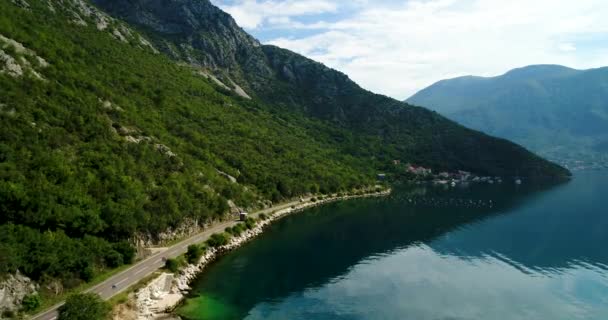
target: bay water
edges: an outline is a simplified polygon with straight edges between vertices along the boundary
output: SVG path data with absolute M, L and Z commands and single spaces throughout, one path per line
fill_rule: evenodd
M 577 174 L 570 182 L 551 186 L 539 186 L 525 182 L 522 186 L 507 182 L 500 184 L 450 188 L 427 186 L 398 186 L 390 197 L 346 201 L 315 208 L 284 218 L 274 224 L 260 237 L 214 262 L 193 284 L 192 294 L 177 313 L 184 318 L 193 320 L 256 319 L 342 319 L 346 320 L 383 319 L 441 320 L 470 319 L 539 319 L 566 320 L 579 319 L 608 320 L 608 172 L 592 171 Z

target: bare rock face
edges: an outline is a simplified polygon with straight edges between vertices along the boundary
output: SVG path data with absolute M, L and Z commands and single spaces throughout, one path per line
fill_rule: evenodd
M 219 170 L 217 170 L 218 174 L 224 177 L 230 181 L 232 183 L 237 183 L 237 178 L 234 177 L 230 175 L 229 174 Z
M 15 275 L 9 275 L 7 278 L 0 282 L 0 313 L 7 311 L 16 311 L 20 306 L 24 297 L 37 292 L 38 286 L 29 278 L 17 272 Z
M 260 43 L 254 38 L 242 30 L 236 23 L 232 17 L 219 9 L 206 0 L 174 0 L 170 1 L 160 0 L 93 0 L 94 3 L 114 16 L 118 16 L 133 24 L 137 24 L 155 32 L 175 37 L 179 58 L 185 61 L 192 60 L 192 63 L 210 67 L 232 68 L 237 66 L 240 52 L 244 50 L 249 52 L 251 47 L 259 47 Z M 204 51 L 205 54 L 194 57 L 190 54 L 188 47 Z M 208 34 L 219 34 L 221 37 L 209 37 Z M 169 51 L 165 44 L 163 51 Z M 204 30 L 209 32 L 200 32 Z
M 84 27 L 91 25 L 95 26 L 97 30 L 107 32 L 119 41 L 137 46 L 141 48 L 148 49 L 155 53 L 159 52 L 149 41 L 133 31 L 122 22 L 113 18 L 93 5 L 87 0 L 44 0 L 47 5 L 51 13 L 67 13 L 67 16 L 73 24 Z M 30 4 L 25 0 L 11 0 L 12 3 L 25 10 L 30 10 Z
M 204 225 L 199 220 L 195 219 L 186 218 L 180 225 L 174 228 L 169 228 L 162 232 L 151 234 L 153 233 L 139 233 L 135 240 L 136 247 L 143 248 L 153 247 L 178 239 L 180 239 L 191 236 L 201 231 Z
M 134 25 L 138 26 L 150 35 L 155 47 L 169 56 L 175 59 L 197 67 L 204 67 L 217 77 L 231 79 L 223 82 L 220 86 L 227 85 L 228 89 L 245 98 L 249 99 L 255 91 L 257 81 L 248 81 L 248 77 L 256 77 L 267 78 L 272 76 L 273 72 L 266 62 L 265 54 L 259 41 L 240 28 L 232 17 L 206 0 L 91 0 L 98 6 L 113 16 L 118 17 Z
M 19 77 L 23 75 L 23 70 L 20 64 L 10 55 L 1 49 L 0 50 L 0 66 L 2 66 L 0 73 L 6 73 L 13 77 Z
M 30 74 L 42 81 L 43 77 L 39 72 L 40 70 L 49 66 L 48 62 L 31 50 L 27 48 L 20 43 L 10 38 L 8 38 L 0 34 L 0 74 L 3 73 L 15 78 L 21 77 L 27 74 Z

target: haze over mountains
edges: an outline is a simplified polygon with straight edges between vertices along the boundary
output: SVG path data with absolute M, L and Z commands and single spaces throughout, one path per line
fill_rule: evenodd
M 440 81 L 422 90 L 407 100 L 411 104 L 424 106 L 436 111 L 466 126 L 517 142 L 542 155 L 576 168 L 603 166 L 608 158 L 608 68 L 585 70 L 577 70 L 557 65 L 534 65 L 510 71 L 501 76 L 486 78 L 482 77 L 468 76 Z

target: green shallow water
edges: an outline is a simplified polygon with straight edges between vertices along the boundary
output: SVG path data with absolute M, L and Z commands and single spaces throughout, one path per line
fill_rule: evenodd
M 285 218 L 272 225 L 262 236 L 213 263 L 194 283 L 192 295 L 178 311 L 183 318 L 212 320 L 227 319 L 442 319 L 591 319 L 608 320 L 608 172 L 589 172 L 578 175 L 569 183 L 546 188 L 529 185 L 517 186 L 510 184 L 448 189 L 419 187 L 398 189 L 388 198 L 351 200 L 312 209 Z

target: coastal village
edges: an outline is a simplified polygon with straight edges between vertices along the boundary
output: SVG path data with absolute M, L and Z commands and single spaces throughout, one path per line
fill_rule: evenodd
M 498 184 L 503 183 L 503 177 L 479 176 L 467 171 L 459 170 L 455 172 L 450 172 L 444 171 L 434 174 L 432 169 L 407 163 L 400 169 L 405 171 L 405 174 L 410 177 L 413 182 L 417 184 L 428 184 L 448 186 L 454 187 L 458 185 L 465 186 L 472 183 L 477 183 Z M 522 179 L 518 177 L 514 177 L 512 181 L 516 184 L 522 184 Z M 393 164 L 398 168 L 402 166 L 400 160 L 393 160 Z M 385 180 L 387 175 L 382 173 L 377 175 L 379 180 Z

